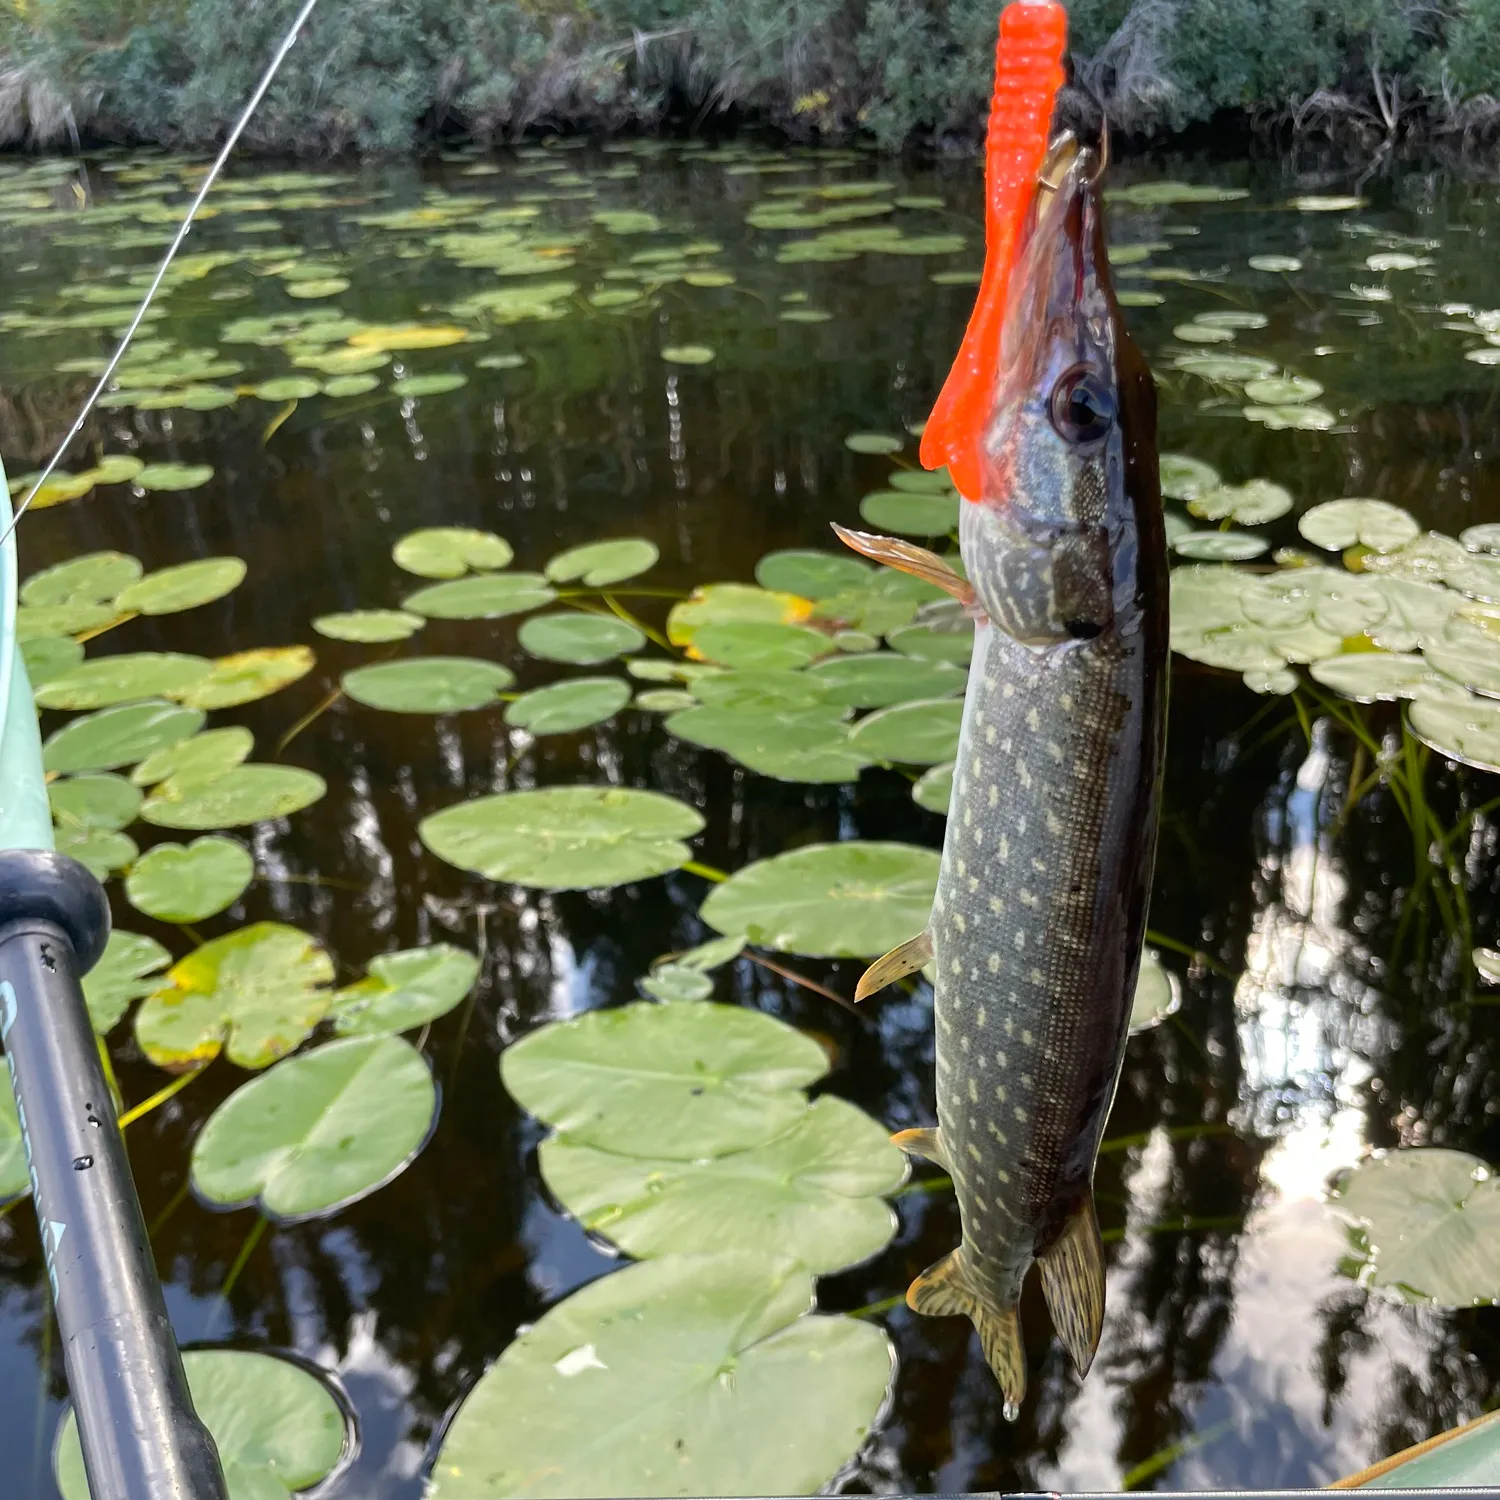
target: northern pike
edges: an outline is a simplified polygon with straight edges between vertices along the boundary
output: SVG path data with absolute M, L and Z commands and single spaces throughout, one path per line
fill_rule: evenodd
M 961 600 L 977 624 L 938 883 L 928 929 L 874 964 L 859 985 L 860 998 L 931 962 L 935 973 L 937 1128 L 901 1132 L 897 1144 L 951 1172 L 961 1213 L 961 1245 L 913 1282 L 906 1300 L 919 1313 L 968 1315 L 1003 1390 L 1007 1417 L 1017 1416 L 1028 1378 L 1017 1307 L 1023 1280 L 1036 1261 L 1051 1317 L 1081 1376 L 1100 1342 L 1106 1275 L 1091 1186 L 1099 1145 L 1122 1066 L 1151 883 L 1165 733 L 1168 575 L 1155 446 L 1155 391 L 1148 368 L 1123 327 L 1108 270 L 1099 187 L 1101 155 L 1062 138 L 1037 183 L 1009 278 L 986 412 L 974 436 L 978 492 L 959 501 L 963 579 L 941 559 L 909 543 L 838 529 L 844 541 L 867 555 L 937 583 Z

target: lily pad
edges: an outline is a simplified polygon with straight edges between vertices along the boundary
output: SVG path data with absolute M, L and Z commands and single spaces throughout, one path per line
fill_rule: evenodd
M 1241 486 L 1221 485 L 1200 492 L 1187 499 L 1188 509 L 1194 515 L 1213 520 L 1231 520 L 1243 525 L 1265 524 L 1288 513 L 1293 509 L 1293 497 L 1284 487 L 1262 479 L 1255 479 Z
M 964 705 L 960 699 L 919 699 L 879 710 L 859 721 L 849 732 L 850 744 L 873 759 L 924 766 L 951 760 L 956 756 Z
M 764 589 L 783 592 L 815 600 L 831 596 L 847 589 L 857 589 L 869 581 L 870 567 L 851 556 L 816 550 L 786 550 L 769 554 L 761 559 L 755 570 L 756 580 Z
M 1406 509 L 1381 500 L 1360 498 L 1329 501 L 1314 506 L 1298 518 L 1298 529 L 1309 542 L 1329 550 L 1341 551 L 1358 543 L 1380 553 L 1391 552 L 1416 539 L 1420 533 L 1419 525 Z
M 125 827 L 138 815 L 143 795 L 130 781 L 112 773 L 92 773 L 53 781 L 46 789 L 54 821 L 60 830 L 117 830 Z
M 405 713 L 440 714 L 472 710 L 492 706 L 515 683 L 512 672 L 495 662 L 463 657 L 414 657 L 356 668 L 342 677 L 343 691 L 356 701 L 372 708 Z
M 1176 1012 L 1181 1007 L 1181 988 L 1176 976 L 1162 966 L 1158 955 L 1149 947 L 1143 953 L 1130 1017 L 1129 1028 L 1132 1035 L 1150 1028 Z
M 158 700 L 149 701 L 111 707 L 72 720 L 47 738 L 43 751 L 44 769 L 54 772 L 80 772 L 109 769 L 130 765 L 195 733 L 204 722 L 203 712 Z
M 229 727 L 201 732 L 167 746 L 142 760 L 131 773 L 131 781 L 138 786 L 148 786 L 171 779 L 180 787 L 217 777 L 239 765 L 247 758 L 253 746 L 253 734 L 239 725 Z
M 524 1109 L 575 1142 L 628 1158 L 661 1158 L 688 1161 L 742 1151 L 772 1140 L 793 1128 L 808 1110 L 802 1089 L 827 1073 L 829 1057 L 813 1039 L 761 1011 L 711 1003 L 665 1006 L 637 1002 L 546 1025 L 509 1047 L 500 1059 L 503 1085 Z
M 420 1027 L 448 1013 L 469 993 L 480 971 L 479 960 L 472 953 L 444 942 L 385 954 L 370 960 L 367 977 L 334 993 L 330 1016 L 339 1035 L 370 1036 L 394 1034 Z
M 506 567 L 514 557 L 510 543 L 492 533 L 468 528 L 437 527 L 416 530 L 402 537 L 392 549 L 393 560 L 404 570 L 425 578 L 446 579 L 458 578 L 469 571 L 490 571 Z
M 216 1108 L 193 1143 L 190 1174 L 194 1190 L 209 1202 L 226 1208 L 255 1204 L 264 1216 L 278 1222 L 296 1222 L 326 1215 L 359 1200 L 397 1176 L 414 1159 L 431 1132 L 437 1109 L 436 1087 L 422 1054 L 398 1036 L 383 1035 L 336 1040 L 284 1061 L 241 1086 Z
M 576 611 L 561 611 L 533 616 L 521 624 L 517 635 L 518 643 L 530 654 L 538 659 L 577 664 L 597 664 L 622 654 L 639 650 L 645 643 L 645 636 L 632 624 L 618 618 Z
M 317 617 L 312 622 L 313 628 L 328 638 L 359 643 L 383 643 L 409 638 L 425 623 L 422 617 L 400 610 L 369 609 L 336 613 Z
M 808 669 L 824 690 L 828 702 L 841 706 L 877 708 L 912 700 L 954 695 L 964 690 L 968 672 L 952 662 L 923 660 L 893 652 L 842 655 Z
M 325 781 L 315 773 L 296 767 L 254 763 L 238 765 L 213 778 L 184 780 L 173 776 L 155 786 L 142 808 L 142 818 L 156 826 L 193 831 L 242 826 L 287 817 L 319 800 L 327 790 Z
M 856 432 L 845 437 L 844 446 L 853 452 L 869 455 L 886 455 L 898 452 L 906 446 L 906 439 L 896 434 L 877 432 Z
M 130 555 L 112 551 L 101 551 L 83 555 L 42 570 L 28 577 L 21 586 L 19 596 L 21 603 L 32 606 L 46 606 L 73 603 L 105 604 L 142 575 L 140 560 Z
M 142 489 L 149 491 L 179 491 L 200 487 L 208 482 L 216 472 L 211 464 L 193 465 L 169 463 L 145 465 L 134 477 L 134 483 Z
M 703 625 L 693 635 L 692 650 L 695 655 L 729 667 L 751 671 L 800 668 L 834 650 L 829 637 L 809 627 L 791 624 L 748 622 Z
M 654 792 L 618 787 L 559 786 L 492 795 L 452 806 L 423 820 L 418 829 L 423 843 L 440 858 L 490 879 L 548 890 L 589 889 L 620 885 L 666 873 L 692 857 L 683 839 L 695 836 L 703 827 L 702 815 L 679 801 Z
M 1159 460 L 1160 485 L 1163 497 L 1189 502 L 1222 487 L 1222 481 L 1218 471 L 1206 462 L 1182 454 L 1162 453 Z
M 262 400 L 279 403 L 309 398 L 318 394 L 320 390 L 320 383 L 315 379 L 305 376 L 285 376 L 259 383 L 251 387 L 251 394 Z
M 403 397 L 422 397 L 443 394 L 460 388 L 467 383 L 467 376 L 459 372 L 435 372 L 404 377 L 394 380 L 391 384 L 392 392 Z
M 544 1142 L 539 1155 L 543 1178 L 560 1203 L 589 1231 L 604 1236 L 637 1260 L 684 1252 L 710 1252 L 730 1243 L 769 1258 L 787 1254 L 815 1273 L 831 1273 L 869 1258 L 884 1248 L 896 1230 L 896 1217 L 883 1197 L 905 1181 L 907 1165 L 884 1128 L 849 1102 L 827 1095 L 805 1110 L 792 1129 L 758 1146 L 686 1160 L 665 1156 L 626 1156 L 557 1135 Z
M 1246 533 L 1229 531 L 1190 531 L 1175 537 L 1171 543 L 1172 549 L 1180 555 L 1197 561 L 1233 562 L 1250 560 L 1263 554 L 1268 550 L 1268 544 L 1263 538 Z
M 789 1262 L 731 1250 L 716 1256 L 667 1256 L 600 1278 L 551 1309 L 488 1369 L 453 1419 L 431 1473 L 429 1500 L 543 1500 L 619 1494 L 814 1494 L 826 1487 L 866 1440 L 885 1401 L 894 1361 L 888 1338 L 878 1324 L 815 1314 L 811 1275 Z
M 99 829 L 60 829 L 56 830 L 56 851 L 82 863 L 98 881 L 103 882 L 113 873 L 130 864 L 138 854 L 138 847 L 132 838 L 118 831 Z
M 508 705 L 505 712 L 506 723 L 537 736 L 572 733 L 608 720 L 625 707 L 630 698 L 630 688 L 621 679 L 610 677 L 586 677 L 566 680 L 524 694 Z
M 892 490 L 870 493 L 860 501 L 860 515 L 865 522 L 879 531 L 921 537 L 942 535 L 954 530 L 958 524 L 960 502 L 956 491 L 945 495 L 931 495 Z
M 496 573 L 463 578 L 426 587 L 404 600 L 404 608 L 427 618 L 454 619 L 493 619 L 524 612 L 551 602 L 556 597 L 555 591 L 538 573 Z
M 850 841 L 834 844 L 815 844 L 756 862 L 740 870 L 710 892 L 701 909 L 702 919 L 722 934 L 744 934 L 749 941 L 781 951 L 817 957 L 876 957 L 926 928 L 936 887 L 939 854 L 934 850 L 905 844 Z
M 193 924 L 228 908 L 242 895 L 254 874 L 254 861 L 249 851 L 235 840 L 212 836 L 200 838 L 187 845 L 165 843 L 154 846 L 134 864 L 125 881 L 126 898 L 134 908 L 161 921 Z
M 313 669 L 316 661 L 313 651 L 304 644 L 286 647 L 258 648 L 215 659 L 207 674 L 172 695 L 187 706 L 211 710 L 240 705 L 261 699 L 299 680 Z
M 83 644 L 66 636 L 36 636 L 20 642 L 21 654 L 29 680 L 34 689 L 66 673 L 84 658 Z
M 329 1011 L 333 962 L 310 935 L 284 924 L 261 921 L 204 944 L 173 965 L 136 1014 L 136 1038 L 149 1060 L 162 1067 L 179 1071 L 209 1061 L 226 1047 L 229 1060 L 245 1068 L 262 1069 L 296 1049 Z
M 1269 273 L 1292 273 L 1302 270 L 1302 261 L 1294 256 L 1270 254 L 1249 256 L 1247 264 L 1253 269 Z
M 1314 400 L 1323 393 L 1324 387 L 1318 381 L 1295 375 L 1285 375 L 1258 378 L 1245 383 L 1245 394 L 1248 400 L 1255 403 L 1272 406 L 1301 403 Z
M 319 1485 L 340 1464 L 350 1441 L 343 1409 L 327 1384 L 301 1365 L 258 1352 L 226 1349 L 200 1349 L 183 1352 L 183 1364 L 194 1406 L 215 1440 L 230 1500 L 279 1500 Z M 74 1414 L 70 1409 L 58 1433 L 54 1460 L 56 1479 L 64 1500 L 90 1500 Z
M 231 592 L 246 576 L 246 564 L 236 556 L 203 559 L 158 570 L 148 574 L 123 590 L 114 602 L 118 612 L 133 612 L 148 615 L 162 615 L 187 610 L 215 600 Z
M 1483 1161 L 1464 1152 L 1439 1148 L 1411 1148 L 1373 1157 L 1345 1173 L 1335 1187 L 1334 1208 L 1356 1226 L 1354 1254 L 1363 1283 L 1387 1290 L 1408 1302 L 1430 1302 L 1449 1308 L 1500 1303 L 1500 1268 L 1495 1248 L 1500 1241 L 1500 1187 Z
M 912 787 L 912 798 L 917 804 L 927 810 L 946 816 L 950 806 L 955 765 L 951 763 L 930 767 Z
M 1354 701 L 1365 703 L 1414 698 L 1430 674 L 1421 654 L 1357 651 L 1316 660 L 1310 664 L 1309 671 L 1315 680 Z
M 699 344 L 683 344 L 663 347 L 661 351 L 662 359 L 670 363 L 682 365 L 703 365 L 712 361 L 716 356 L 716 351 L 710 346 Z
M 1435 698 L 1420 697 L 1412 704 L 1409 720 L 1413 733 L 1440 754 L 1483 770 L 1500 773 L 1500 702 L 1471 695 Z
M 580 582 L 589 588 L 603 588 L 645 572 L 658 561 L 659 551 L 655 544 L 643 538 L 623 538 L 594 542 L 569 549 L 553 557 L 545 566 L 545 576 L 553 582 Z
M 92 1024 L 97 1033 L 104 1036 L 116 1025 L 133 1001 L 151 993 L 162 983 L 156 975 L 172 961 L 169 951 L 153 938 L 115 928 L 111 932 L 103 955 L 83 980 L 83 991 Z

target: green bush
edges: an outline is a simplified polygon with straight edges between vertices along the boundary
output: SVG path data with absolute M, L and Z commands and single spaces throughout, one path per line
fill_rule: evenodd
M 463 127 L 482 137 L 517 134 L 533 125 L 601 127 L 655 123 L 675 104 L 704 121 L 729 108 L 805 137 L 864 131 L 888 147 L 921 135 L 978 137 L 989 89 L 999 0 L 339 0 L 316 13 L 252 127 L 251 144 L 268 150 L 398 152 L 415 148 L 438 127 Z M 1500 0 L 1074 0 L 1070 7 L 1076 78 L 1126 127 L 1150 131 L 1177 128 L 1227 109 L 1274 117 L 1293 115 L 1311 99 L 1322 111 L 1379 114 L 1379 96 L 1399 74 L 1405 102 L 1419 96 L 1429 121 L 1457 118 L 1465 100 L 1500 94 Z M 84 130 L 106 138 L 201 146 L 222 137 L 290 18 L 291 0 L 16 0 L 0 14 L 0 140 Z

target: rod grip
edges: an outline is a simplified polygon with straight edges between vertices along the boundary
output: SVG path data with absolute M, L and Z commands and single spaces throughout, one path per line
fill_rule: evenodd
M 101 955 L 109 930 L 108 903 L 97 881 L 82 865 L 55 852 L 0 850 L 0 1040 L 9 1058 L 35 1208 L 92 1500 L 228 1500 L 216 1445 L 195 1412 L 161 1290 L 120 1129 L 81 987 L 81 976 Z

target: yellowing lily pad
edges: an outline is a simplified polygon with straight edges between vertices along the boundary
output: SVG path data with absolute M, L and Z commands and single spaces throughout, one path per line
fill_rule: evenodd
M 315 666 L 315 654 L 305 644 L 286 647 L 257 648 L 217 659 L 206 674 L 172 696 L 188 706 L 211 710 L 241 705 L 268 696 L 305 676 Z

